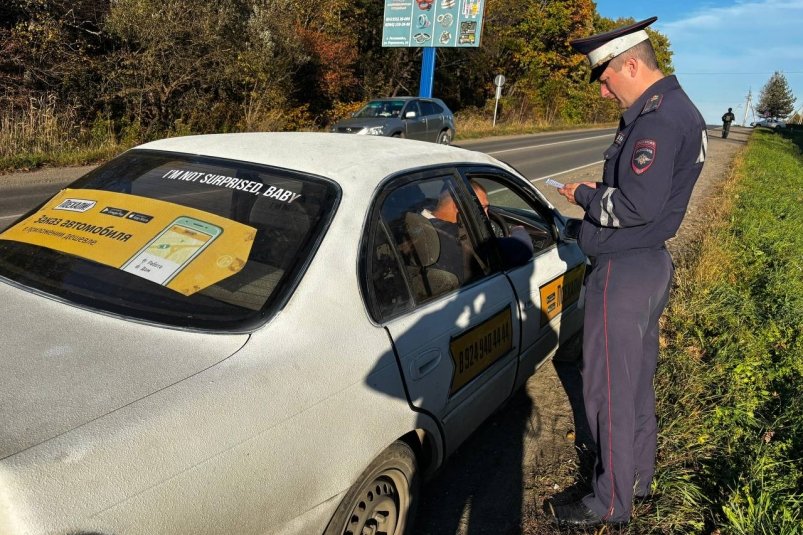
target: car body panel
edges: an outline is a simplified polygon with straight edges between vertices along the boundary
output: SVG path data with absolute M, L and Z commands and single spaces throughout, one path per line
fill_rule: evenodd
M 525 180 L 507 166 L 483 154 L 416 141 L 402 143 L 386 138 L 287 133 L 198 136 L 157 141 L 138 148 L 246 161 L 335 180 L 341 189 L 340 204 L 292 295 L 278 312 L 245 333 L 197 331 L 167 327 L 80 308 L 0 280 L 2 357 L 0 368 L 7 380 L 0 391 L 0 446 L 0 534 L 36 533 L 226 533 L 322 534 L 343 496 L 373 459 L 400 437 L 427 435 L 427 471 L 436 470 L 455 447 L 510 395 L 523 370 L 518 348 L 524 339 L 518 319 L 525 307 L 514 298 L 515 271 L 491 275 L 386 323 L 373 320 L 363 298 L 360 253 L 374 203 L 387 184 L 414 171 L 487 165 Z M 507 308 L 514 326 L 514 348 L 456 392 L 448 393 L 453 370 L 449 343 Z M 556 274 L 578 257 L 575 245 L 565 245 L 573 252 L 531 261 L 529 266 Z M 440 365 L 415 378 L 411 367 L 434 346 L 440 353 Z M 564 311 L 563 326 L 581 312 L 577 304 Z
M 513 310 L 514 295 L 511 287 L 504 275 L 500 274 L 421 307 L 386 324 L 399 356 L 412 404 L 443 421 L 449 444 L 458 444 L 482 421 L 490 415 L 498 404 L 484 398 L 507 397 L 512 390 L 515 374 L 520 324 L 517 310 Z M 450 387 L 460 365 L 450 357 L 450 343 L 458 336 L 480 326 L 502 311 L 510 309 L 513 328 L 511 349 L 469 382 L 452 393 Z M 469 405 L 465 400 L 478 397 L 477 402 Z
M 331 132 L 357 134 L 365 134 L 364 129 L 383 126 L 382 133 L 373 135 L 392 136 L 399 136 L 422 141 L 437 142 L 440 132 L 448 130 L 450 134 L 450 139 L 454 137 L 455 131 L 454 117 L 444 102 L 438 99 L 417 97 L 390 97 L 371 100 L 361 111 L 373 106 L 380 107 L 384 103 L 397 102 L 405 102 L 403 109 L 395 115 L 388 113 L 378 117 L 352 117 L 338 121 L 331 129 Z M 427 109 L 437 106 L 441 111 L 437 112 L 433 109 L 428 114 L 421 102 L 427 102 Z M 411 117 L 410 112 L 415 112 Z
M 780 128 L 785 128 L 786 124 L 785 120 L 781 119 L 771 118 L 763 118 L 751 124 L 753 127 L 759 126 L 773 129 Z
M 0 389 L 0 419 L 3 423 L 3 431 L 0 435 L 0 458 L 7 457 L 137 401 L 220 362 L 238 350 L 248 340 L 246 335 L 213 335 L 156 328 L 84 310 L 5 284 L 0 284 L 0 322 L 3 326 L 2 345 L 5 357 L 0 362 L 0 376 L 5 378 Z

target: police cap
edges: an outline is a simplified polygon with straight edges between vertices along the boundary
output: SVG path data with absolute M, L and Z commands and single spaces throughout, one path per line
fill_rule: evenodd
M 592 69 L 590 81 L 595 82 L 605 69 L 610 60 L 636 45 L 650 38 L 644 29 L 658 19 L 654 16 L 637 23 L 588 37 L 570 41 L 570 45 L 577 51 L 586 55 Z

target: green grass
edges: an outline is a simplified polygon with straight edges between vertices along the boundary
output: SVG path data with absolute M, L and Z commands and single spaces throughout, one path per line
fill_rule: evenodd
M 663 350 L 656 381 L 659 403 L 659 458 L 655 486 L 661 498 L 653 509 L 636 516 L 635 533 L 693 533 L 803 535 L 803 288 L 803 132 L 776 133 L 758 130 L 737 160 L 733 175 L 710 207 L 712 223 L 687 257 L 678 259 L 677 283 L 663 327 Z
M 86 165 L 105 161 L 124 151 L 127 147 L 120 145 L 108 145 L 100 148 L 77 148 L 73 150 L 38 152 L 29 152 L 11 156 L 0 157 L 0 173 L 21 170 L 30 170 L 47 165 L 57 167 Z

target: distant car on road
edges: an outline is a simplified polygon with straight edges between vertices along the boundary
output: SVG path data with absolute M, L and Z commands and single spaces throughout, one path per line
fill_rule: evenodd
M 379 136 L 398 137 L 434 142 L 446 145 L 450 144 L 455 134 L 454 116 L 442 100 L 434 98 L 400 97 L 371 100 L 350 118 L 337 122 L 331 130 L 332 132 Z
M 451 453 L 582 326 L 585 259 L 570 231 L 578 220 L 567 220 L 525 178 L 509 166 L 482 153 L 414 141 L 296 132 L 187 136 L 152 142 L 131 150 L 90 172 L 27 214 L 0 236 L 0 534 L 338 535 L 415 533 L 412 523 L 422 476 L 434 473 Z M 532 242 L 532 254 L 513 265 L 506 262 L 502 245 L 522 229 Z
M 783 119 L 769 118 L 765 118 L 750 124 L 752 125 L 750 126 L 757 127 L 759 126 L 773 129 L 786 127 L 786 123 Z

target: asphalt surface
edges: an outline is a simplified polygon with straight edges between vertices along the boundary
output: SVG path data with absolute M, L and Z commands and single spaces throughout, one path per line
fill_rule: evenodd
M 517 136 L 513 136 L 458 142 L 454 145 L 471 150 L 484 152 L 511 165 L 534 183 L 554 205 L 563 211 L 568 207 L 552 187 L 542 184 L 545 179 L 551 177 L 559 181 L 577 171 L 589 168 L 602 162 L 602 154 L 612 141 L 615 130 L 609 128 Z M 0 176 L 0 230 L 4 229 L 25 213 L 54 194 L 74 180 L 91 170 L 94 166 L 49 168 L 31 172 L 15 173 Z

